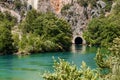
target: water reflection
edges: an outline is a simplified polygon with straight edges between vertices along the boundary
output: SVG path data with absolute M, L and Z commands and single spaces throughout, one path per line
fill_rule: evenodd
M 71 52 L 74 53 L 83 53 L 81 54 L 86 53 L 86 45 L 84 45 L 72 44 L 71 48 Z
M 97 53 L 97 51 L 99 47 L 94 46 L 90 47 L 86 45 L 82 45 L 72 44 L 71 48 L 71 52 L 74 53 L 86 54 L 87 53 Z M 101 49 L 104 53 L 106 49 L 102 48 Z

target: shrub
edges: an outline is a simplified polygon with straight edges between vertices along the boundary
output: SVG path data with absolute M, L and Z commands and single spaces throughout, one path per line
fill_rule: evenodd
M 53 13 L 39 13 L 34 10 L 30 10 L 32 11 L 29 11 L 26 17 L 25 21 L 24 21 L 20 24 L 20 28 L 22 31 L 26 36 L 27 37 L 25 38 L 29 37 L 23 46 L 27 46 L 25 45 L 29 44 L 29 46 L 33 46 L 33 45 L 34 44 L 34 46 L 38 47 L 42 48 L 41 49 L 35 48 L 37 49 L 33 49 L 34 52 L 34 50 L 38 52 L 39 50 L 39 52 L 54 51 L 62 51 L 69 50 L 71 44 L 71 40 L 72 34 L 70 25 L 63 19 L 60 19 L 56 17 Z M 28 43 L 29 41 L 32 42 L 33 40 L 34 43 Z M 21 40 L 20 43 L 21 44 L 23 41 L 25 40 Z M 36 44 L 35 43 L 39 43 L 40 43 L 40 45 Z M 33 35 L 35 36 L 30 37 L 28 36 L 30 36 Z M 35 39 L 34 41 L 32 38 L 32 37 Z M 29 40 L 30 39 L 32 40 L 32 41 Z M 21 45 L 20 47 L 22 47 Z M 29 49 L 31 49 L 30 47 Z M 41 40 L 42 39 L 44 40 Z M 36 42 L 37 41 L 39 42 Z
M 70 63 L 65 61 L 66 60 L 60 59 L 59 58 L 59 62 L 55 61 L 54 64 L 54 73 L 50 73 L 48 72 L 43 75 L 44 79 L 47 80 L 95 80 L 99 79 L 99 73 L 95 70 L 90 69 L 86 64 L 85 62 L 82 62 L 81 68 L 79 69 L 75 66 L 77 65 L 71 64 Z

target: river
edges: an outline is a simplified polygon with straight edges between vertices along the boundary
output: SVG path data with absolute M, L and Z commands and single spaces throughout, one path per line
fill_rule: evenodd
M 54 56 L 55 59 L 59 58 L 58 57 L 67 60 L 65 61 L 74 62 L 79 68 L 80 66 L 82 61 L 84 61 L 88 64 L 87 65 L 94 69 L 95 67 L 96 69 L 96 64 L 94 59 L 97 48 L 95 47 L 78 46 L 72 45 L 71 50 L 72 51 L 66 52 L 50 52 L 38 54 L 29 55 L 25 56 L 16 56 L 10 55 L 4 56 L 0 56 L 0 80 L 43 80 L 42 76 L 45 71 L 51 71 L 52 73 L 53 69 L 53 61 L 52 57 Z

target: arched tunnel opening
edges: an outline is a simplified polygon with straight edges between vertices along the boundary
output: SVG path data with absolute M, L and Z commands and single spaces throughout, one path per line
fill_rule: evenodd
M 28 10 L 32 10 L 32 5 L 29 5 L 28 8 Z
M 83 42 L 82 38 L 80 37 L 76 37 L 75 40 L 75 44 L 82 44 Z

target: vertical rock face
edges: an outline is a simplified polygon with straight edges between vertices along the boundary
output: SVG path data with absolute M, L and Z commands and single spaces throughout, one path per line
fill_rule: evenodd
M 82 36 L 82 33 L 83 31 L 86 27 L 89 21 L 92 17 L 96 17 L 100 15 L 101 8 L 103 9 L 106 5 L 102 0 L 98 0 L 96 3 L 96 7 L 95 5 L 92 9 L 90 4 L 86 5 L 88 6 L 81 6 L 78 2 L 77 0 L 36 0 L 34 0 L 39 2 L 37 4 L 36 2 L 37 8 L 37 10 L 41 12 L 46 12 L 50 11 L 56 13 L 58 15 L 59 13 L 61 18 L 62 17 L 64 18 L 71 24 L 72 28 L 73 36 L 80 35 Z
M 50 0 L 51 5 L 55 13 L 58 14 L 61 12 L 62 5 L 62 1 L 60 0 Z
M 52 8 L 50 4 L 50 0 L 38 0 L 38 6 L 37 10 L 41 12 L 47 12 L 52 10 Z
M 52 11 L 53 12 L 57 14 L 61 14 L 61 17 L 63 17 L 71 24 L 73 33 L 73 37 L 75 35 L 82 35 L 83 30 L 85 29 L 88 23 L 89 19 L 93 18 L 91 17 L 95 17 L 99 16 L 99 14 L 101 10 L 101 8 L 104 8 L 106 4 L 102 1 L 101 0 L 97 2 L 96 3 L 96 7 L 95 7 L 91 9 L 90 5 L 86 6 L 88 7 L 82 6 L 76 1 L 78 0 L 38 0 L 38 10 L 42 12 Z M 68 8 L 63 8 L 66 6 Z M 98 4 L 100 5 L 97 5 Z
M 61 0 L 62 2 L 62 4 L 67 4 L 72 2 L 74 0 Z
M 39 11 L 44 12 L 51 11 L 57 14 L 59 14 L 60 13 L 63 6 L 69 3 L 71 3 L 72 0 L 27 0 L 28 5 L 30 5 L 35 9 Z
M 69 9 L 68 9 L 61 11 L 61 13 L 70 24 L 71 24 L 72 28 L 73 36 L 80 35 L 82 35 L 83 30 L 85 29 L 89 19 L 88 13 L 90 16 L 90 12 L 89 9 L 91 8 L 87 7 L 86 8 L 81 6 L 76 2 L 72 3 L 74 4 L 68 5 L 70 6 Z
M 59 14 L 60 13 L 63 6 L 69 3 L 71 3 L 72 0 L 36 0 L 39 2 L 35 5 L 37 5 L 37 10 L 43 12 L 51 11 L 57 14 Z

